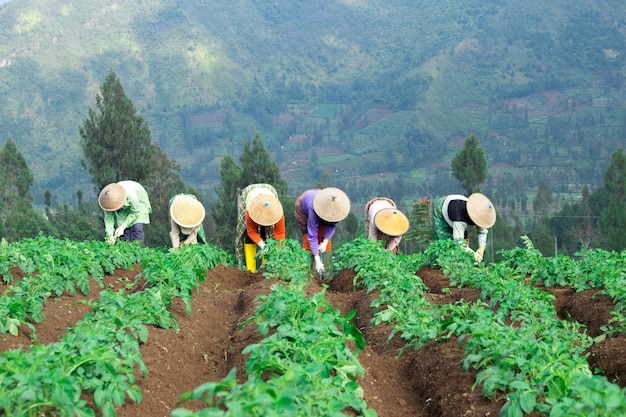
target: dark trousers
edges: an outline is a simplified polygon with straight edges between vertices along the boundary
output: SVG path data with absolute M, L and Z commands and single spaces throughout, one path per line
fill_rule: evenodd
M 144 232 L 143 228 L 144 224 L 140 223 L 137 223 L 130 227 L 125 229 L 124 234 L 118 239 L 129 242 L 134 241 L 144 241 Z

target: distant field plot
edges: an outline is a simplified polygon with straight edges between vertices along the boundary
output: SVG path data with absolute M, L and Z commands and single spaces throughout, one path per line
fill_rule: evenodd
M 380 149 L 396 149 L 401 142 L 399 139 L 403 138 L 403 133 L 405 126 L 411 123 L 414 118 L 414 112 L 408 111 L 400 111 L 390 115 L 363 129 L 357 133 L 350 143 L 350 152 L 361 155 L 373 151 Z
M 342 107 L 342 104 L 320 104 L 315 107 L 311 113 L 311 117 L 318 118 L 327 119 L 325 118 L 331 119 L 337 116 Z

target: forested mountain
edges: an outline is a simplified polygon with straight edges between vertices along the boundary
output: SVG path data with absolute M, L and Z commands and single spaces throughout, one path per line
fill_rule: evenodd
M 70 200 L 79 187 L 93 197 L 90 178 L 80 167 L 79 126 L 95 103 L 96 92 L 110 68 L 114 70 L 162 149 L 181 164 L 184 180 L 209 195 L 219 178 L 219 159 L 226 152 L 238 156 L 244 140 L 251 140 L 257 130 L 277 161 L 293 195 L 321 181 L 346 188 L 357 201 L 379 193 L 408 200 L 460 190 L 449 172 L 450 159 L 472 132 L 480 139 L 489 163 L 489 178 L 485 187 L 500 206 L 516 210 L 544 180 L 554 192 L 580 195 L 582 184 L 599 185 L 612 153 L 625 139 L 626 3 L 612 0 L 567 1 L 459 0 L 83 0 L 71 2 L 52 0 L 16 0 L 0 6 L 0 145 L 11 135 L 27 160 L 35 179 L 31 192 L 38 203 L 47 188 L 61 201 Z

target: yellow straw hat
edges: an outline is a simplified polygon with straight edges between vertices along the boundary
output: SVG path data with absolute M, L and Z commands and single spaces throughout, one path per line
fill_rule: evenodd
M 389 236 L 400 236 L 407 232 L 409 228 L 409 219 L 401 212 L 395 208 L 384 208 L 377 212 L 374 218 L 374 222 L 377 229 Z
M 283 206 L 277 198 L 269 194 L 261 193 L 254 197 L 250 202 L 248 208 L 248 213 L 253 221 L 260 226 L 270 226 L 275 224 L 280 220 L 283 215 Z
M 334 223 L 343 220 L 350 213 L 350 201 L 348 196 L 340 189 L 333 187 L 330 187 L 320 190 L 313 200 L 313 207 L 315 212 L 323 221 Z
M 115 211 L 121 208 L 124 204 L 126 200 L 127 193 L 124 187 L 117 183 L 111 183 L 106 186 L 100 193 L 98 199 L 99 206 L 106 211 Z
M 472 193 L 469 197 L 466 205 L 469 217 L 476 225 L 482 228 L 490 228 L 495 224 L 496 218 L 496 213 L 495 208 L 489 199 L 481 193 Z
M 170 214 L 174 222 L 180 226 L 183 233 L 189 234 L 195 227 L 203 222 L 205 215 L 205 210 L 203 205 L 196 199 L 190 196 L 180 195 L 174 199 L 170 208 Z

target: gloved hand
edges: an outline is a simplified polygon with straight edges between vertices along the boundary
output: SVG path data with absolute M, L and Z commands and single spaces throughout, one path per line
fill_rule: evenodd
M 112 235 L 108 237 L 107 242 L 107 243 L 112 244 L 114 244 L 116 240 L 114 236 Z
M 480 245 L 478 249 L 476 250 L 476 254 L 478 254 L 480 256 L 481 260 L 484 258 L 485 245 Z
M 324 272 L 324 266 L 319 255 L 315 255 L 314 258 L 315 265 L 315 269 L 318 274 L 318 275 L 322 275 Z
M 262 250 L 265 248 L 265 243 L 262 239 L 257 245 L 261 251 Z
M 328 246 L 329 240 L 327 239 L 323 239 L 323 240 L 319 245 L 319 249 L 320 253 L 322 253 L 326 252 Z
M 116 239 L 123 235 L 125 230 L 128 227 L 124 224 L 122 224 L 114 231 L 113 238 Z
M 481 254 L 477 251 L 473 253 L 475 254 L 474 255 L 475 261 L 477 264 L 481 262 L 483 258 L 482 258 Z

